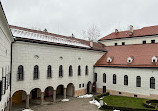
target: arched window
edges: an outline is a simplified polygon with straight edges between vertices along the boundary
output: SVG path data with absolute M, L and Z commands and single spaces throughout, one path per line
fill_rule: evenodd
M 103 77 L 103 82 L 106 83 L 106 74 L 104 72 Z
M 152 77 L 150 79 L 150 87 L 151 89 L 155 89 L 155 79 L 156 78 Z
M 51 65 L 48 65 L 47 74 L 47 78 L 52 78 L 52 70 Z
M 39 79 L 39 70 L 38 65 L 35 65 L 34 68 L 34 77 L 32 78 L 36 79 Z
M 88 66 L 86 64 L 85 71 L 85 75 L 88 75 L 89 71 L 88 70 Z
M 81 76 L 81 66 L 79 64 L 78 69 L 78 76 Z
M 142 77 L 138 76 L 136 78 L 136 87 L 141 87 L 141 78 Z
M 22 81 L 24 79 L 24 75 L 23 66 L 21 65 L 19 66 L 18 67 L 18 81 Z
M 59 77 L 63 77 L 63 66 L 61 64 L 59 67 Z
M 73 76 L 73 70 L 71 64 L 69 67 L 69 76 Z
M 116 74 L 113 74 L 113 84 L 116 84 Z
M 124 77 L 124 85 L 128 85 L 128 76 L 126 74 Z

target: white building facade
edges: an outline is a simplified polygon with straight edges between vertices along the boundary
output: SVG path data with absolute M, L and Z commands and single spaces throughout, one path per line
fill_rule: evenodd
M 1 111 L 5 110 L 9 110 L 10 93 L 10 82 L 11 66 L 11 44 L 13 40 L 12 35 L 9 28 L 5 15 L 3 11 L 1 3 L 0 4 L 0 66 L 1 70 L 0 77 L 0 107 Z

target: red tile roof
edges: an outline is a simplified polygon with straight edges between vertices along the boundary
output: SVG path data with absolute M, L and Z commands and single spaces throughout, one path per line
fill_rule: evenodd
M 123 31 L 116 33 L 114 32 L 100 39 L 100 41 L 105 40 L 117 39 L 124 38 L 132 37 L 143 36 L 157 35 L 158 33 L 158 24 L 157 26 L 153 26 L 141 28 L 142 29 L 133 30 L 133 35 L 130 36 L 129 33 L 129 31 Z
M 71 47 L 75 48 L 86 49 L 98 51 L 101 51 L 106 52 L 105 47 L 103 44 L 99 43 L 93 42 L 93 47 L 90 47 L 90 42 L 91 41 L 88 41 L 80 39 L 74 37 L 59 35 L 60 34 L 55 34 L 47 32 L 36 30 L 25 28 L 17 26 L 10 25 L 10 28 L 12 28 L 26 31 L 36 33 L 47 35 L 55 36 L 56 37 L 68 39 L 73 41 L 74 40 L 80 42 L 81 44 L 89 46 L 89 47 L 85 47 L 75 46 L 67 44 L 58 43 L 45 41 L 38 40 L 28 39 L 30 38 L 16 37 L 16 39 L 14 40 L 19 41 L 23 41 L 27 42 L 26 41 L 28 42 L 41 43 L 56 45 L 61 46 Z
M 96 66 L 109 66 L 126 67 L 158 67 L 158 63 L 152 63 L 152 57 L 154 56 L 158 56 L 158 44 L 156 43 L 154 44 L 141 44 L 135 45 L 119 46 L 112 46 L 106 47 L 107 53 L 100 58 L 95 65 Z M 134 59 L 132 63 L 127 63 L 127 58 L 132 56 L 133 58 L 134 56 Z M 107 58 L 109 57 L 113 57 L 113 59 L 111 63 L 107 63 Z

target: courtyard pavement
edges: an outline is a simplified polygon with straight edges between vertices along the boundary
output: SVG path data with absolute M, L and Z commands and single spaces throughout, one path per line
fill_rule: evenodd
M 55 103 L 51 103 L 42 105 L 32 106 L 31 109 L 35 111 L 99 111 L 97 107 L 97 106 L 90 104 L 89 101 L 90 101 L 94 98 L 68 98 L 71 100 L 68 102 L 62 102 L 60 101 L 59 103 L 59 101 Z

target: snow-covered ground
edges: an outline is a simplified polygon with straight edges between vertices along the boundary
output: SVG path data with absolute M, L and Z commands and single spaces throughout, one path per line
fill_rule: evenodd
M 60 101 L 64 102 L 68 102 L 70 100 L 68 99 L 64 99 Z
M 87 94 L 85 95 L 80 96 L 77 98 L 89 98 L 94 96 L 91 94 Z
M 30 109 L 23 109 L 25 110 L 21 110 L 24 111 L 34 111 Z
M 97 101 L 93 99 L 93 100 L 88 102 L 91 104 L 92 104 L 96 105 L 99 109 L 101 107 L 100 103 Z

